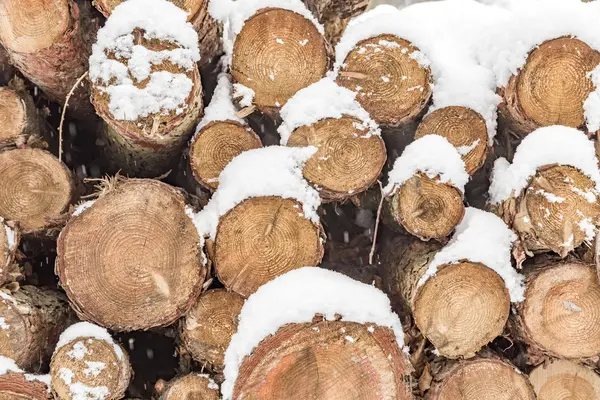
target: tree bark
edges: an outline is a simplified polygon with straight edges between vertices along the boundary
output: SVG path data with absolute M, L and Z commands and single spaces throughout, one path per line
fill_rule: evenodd
M 350 19 L 359 15 L 365 11 L 369 5 L 369 0 L 304 0 L 304 2 L 309 9 L 325 27 L 325 36 L 332 45 L 336 45 L 341 37 Z
M 154 386 L 159 396 L 158 400 L 173 400 L 186 399 L 209 400 L 218 400 L 221 398 L 219 394 L 219 386 L 207 375 L 194 373 L 175 379 L 167 383 L 161 380 Z
M 13 372 L 9 372 L 0 376 L 0 398 L 5 399 L 16 399 L 39 400 L 50 400 L 52 397 L 46 384 L 40 380 L 36 379 L 32 379 L 32 375 L 28 374 Z
M 11 87 L 0 87 L 0 126 L 2 126 L 2 130 L 0 130 L 0 149 L 11 147 L 22 147 L 23 145 L 40 143 L 42 135 L 40 128 L 41 120 L 33 100 L 25 88 L 23 81 L 19 79 L 16 79 L 11 82 Z
M 0 218 L 0 286 L 4 285 L 5 283 L 13 281 L 15 277 L 13 274 L 19 269 L 14 267 L 13 263 L 14 263 L 20 241 L 20 231 L 10 224 Z
M 537 400 L 553 400 L 558 398 L 569 399 L 593 399 L 600 398 L 600 376 L 591 369 L 566 360 L 553 360 L 548 363 L 537 367 L 530 373 L 529 377 L 537 396 Z

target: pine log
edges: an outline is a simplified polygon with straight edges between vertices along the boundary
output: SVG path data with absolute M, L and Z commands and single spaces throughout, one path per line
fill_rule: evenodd
M 600 398 L 600 376 L 591 369 L 566 360 L 553 360 L 547 364 L 541 365 L 536 368 L 530 373 L 529 378 L 537 396 L 538 400 L 572 399 L 591 400 Z
M 411 311 L 416 325 L 425 337 L 430 340 L 441 355 L 448 358 L 471 358 L 484 346 L 502 333 L 510 312 L 510 297 L 503 280 L 496 272 L 482 264 L 466 261 L 440 266 L 436 274 L 428 279 L 421 286 L 419 283 L 437 252 L 442 248 L 438 243 L 413 240 L 410 244 L 402 243 L 398 240 L 390 246 L 382 278 L 386 291 L 396 305 Z
M 512 132 L 523 136 L 542 126 L 561 125 L 585 129 L 585 122 L 583 104 L 591 92 L 595 90 L 593 83 L 588 75 L 600 62 L 600 53 L 575 37 L 562 37 L 543 42 L 530 53 L 523 68 L 511 77 L 506 87 L 498 90 L 503 99 L 499 106 L 500 115 Z
M 194 373 L 175 379 L 167 383 L 160 381 L 156 384 L 155 388 L 159 395 L 159 400 L 179 400 L 183 399 L 204 400 L 218 400 L 221 398 L 219 394 L 219 387 L 208 375 Z
M 88 59 L 96 33 L 98 21 L 92 19 L 89 2 L 76 2 L 72 0 L 29 0 L 24 8 L 22 0 L 3 0 L 0 4 L 0 41 L 9 54 L 11 63 L 44 92 L 52 100 L 63 104 L 69 92 L 78 79 L 88 70 Z M 88 116 L 92 110 L 89 101 L 89 86 L 76 91 L 69 101 L 69 108 L 75 116 Z
M 72 312 L 64 295 L 57 291 L 29 286 L 23 286 L 17 291 L 11 294 L 0 292 L 0 314 L 2 322 L 0 333 L 0 355 L 13 359 L 19 367 L 30 370 L 37 370 L 49 360 L 61 332 L 65 327 L 73 321 Z
M 181 316 L 192 306 L 200 292 L 207 274 L 207 269 L 203 248 L 203 243 L 189 215 L 190 211 L 181 192 L 174 188 L 159 181 L 132 179 L 113 184 L 88 208 L 83 207 L 70 219 L 58 238 L 57 249 L 56 273 L 74 308 L 80 317 L 116 331 L 145 330 L 153 327 L 170 325 Z
M 297 91 L 308 86 L 324 77 L 331 66 L 331 58 L 332 50 L 329 44 L 313 23 L 301 15 L 289 10 L 274 8 L 263 8 L 247 20 L 234 42 L 231 69 L 231 73 L 236 83 L 240 84 L 254 91 L 253 104 L 262 112 L 272 117 L 277 117 L 280 109 Z
M 364 12 L 369 5 L 369 0 L 304 0 L 305 4 L 318 19 L 320 23 L 324 25 L 325 29 L 325 37 L 332 45 L 336 45 L 341 37 L 350 19 Z
M 306 266 L 316 266 L 321 262 L 324 252 L 324 233 L 322 227 L 305 218 L 302 214 L 302 205 L 297 201 L 274 196 L 248 198 L 220 218 L 215 239 L 215 254 L 214 259 L 217 276 L 226 288 L 246 297 L 253 293 L 262 285 L 280 275 L 294 269 Z
M 347 56 L 340 69 L 337 81 L 340 85 L 350 90 L 357 92 L 357 100 L 376 122 L 383 127 L 399 127 L 410 124 L 425 112 L 432 95 L 431 79 L 432 79 L 430 68 L 421 66 L 411 55 L 419 50 L 409 42 L 393 35 L 385 34 L 364 40 L 359 42 Z
M 233 399 L 263 400 L 348 399 L 359 399 L 376 398 L 405 400 L 413 398 L 407 379 L 413 368 L 396 341 L 393 332 L 388 328 L 343 321 L 320 321 L 311 323 L 286 325 L 278 330 L 275 334 L 264 339 L 241 363 L 238 376 L 233 389 Z
M 7 400 L 50 400 L 52 397 L 46 384 L 41 380 L 33 378 L 32 375 L 19 372 L 9 372 L 4 374 L 0 375 L 0 399 Z
M 71 173 L 66 166 L 50 153 L 41 149 L 23 148 L 0 152 L 0 205 L 0 216 L 6 220 L 16 222 L 24 235 L 32 235 L 45 234 L 60 222 L 62 213 L 66 212 L 75 195 L 75 189 Z
M 0 125 L 2 128 L 0 131 L 0 149 L 8 147 L 20 147 L 28 143 L 32 143 L 41 137 L 40 128 L 40 118 L 36 108 L 31 97 L 22 86 L 20 87 L 0 87 Z
M 244 303 L 244 298 L 233 292 L 229 292 L 223 289 L 213 289 L 202 294 L 196 303 L 181 322 L 180 329 L 180 341 L 195 360 L 215 373 L 222 373 L 224 366 L 224 354 L 234 333 L 237 329 L 239 314 Z
M 4 284 L 13 280 L 11 276 L 15 268 L 13 264 L 18 251 L 18 247 L 20 242 L 20 231 L 9 223 L 0 218 L 0 286 L 4 285 Z

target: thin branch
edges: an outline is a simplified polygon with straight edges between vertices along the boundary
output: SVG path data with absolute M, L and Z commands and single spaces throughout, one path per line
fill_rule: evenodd
M 61 118 L 59 126 L 59 153 L 58 155 L 59 161 L 62 161 L 63 145 L 63 127 L 65 116 L 69 101 L 75 90 L 83 80 L 88 74 L 87 70 L 76 82 L 72 87 L 69 92 L 66 98 L 64 106 L 62 111 Z
M 375 251 L 378 231 L 379 223 L 384 200 L 386 196 L 383 192 L 383 188 L 381 182 L 382 181 L 378 181 L 379 187 L 380 187 L 381 197 L 377 212 L 375 225 L 374 230 L 372 246 L 369 256 L 369 264 L 372 265 L 373 263 L 373 259 Z

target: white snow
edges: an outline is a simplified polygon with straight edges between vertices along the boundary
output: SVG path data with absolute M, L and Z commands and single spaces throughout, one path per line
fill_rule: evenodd
M 477 139 L 469 145 L 462 146 L 458 146 L 457 149 L 458 153 L 462 156 L 466 156 L 476 148 L 480 142 L 480 139 Z
M 16 238 L 16 234 L 14 230 L 5 223 L 3 218 L 1 216 L 0 218 L 0 224 L 3 225 L 6 234 L 7 240 L 7 242 L 9 250 L 14 250 L 15 246 L 17 245 Z
M 12 296 L 1 290 L 0 291 L 0 298 L 1 298 L 3 303 L 9 302 L 13 305 L 18 307 L 18 303 L 16 301 Z
M 200 57 L 198 45 L 198 36 L 192 25 L 187 22 L 187 13 L 170 2 L 163 0 L 129 0 L 118 5 L 107 20 L 105 26 L 98 31 L 97 43 L 93 45 L 89 72 L 90 78 L 98 87 L 109 95 L 109 109 L 115 118 L 122 120 L 135 120 L 155 113 L 167 114 L 172 111 L 180 114 L 187 106 L 185 102 L 193 87 L 193 82 L 186 74 L 163 71 L 151 72 L 152 66 L 167 60 L 179 66 L 182 70 L 191 71 Z M 180 46 L 172 50 L 155 51 L 134 43 L 134 37 L 132 33 L 137 28 L 144 30 L 144 38 L 165 41 Z M 148 80 L 148 84 L 142 90 L 133 84 Z M 127 61 L 121 62 L 109 57 L 110 55 Z
M 97 377 L 101 372 L 103 370 L 106 368 L 106 364 L 104 362 L 86 361 L 85 361 L 87 368 L 83 370 L 83 373 L 87 376 Z
M 443 265 L 457 263 L 464 259 L 471 262 L 480 263 L 493 270 L 503 279 L 508 290 L 512 302 L 519 302 L 524 300 L 524 284 L 523 277 L 511 265 L 511 254 L 512 246 L 517 237 L 503 221 L 495 215 L 472 207 L 467 207 L 463 221 L 456 228 L 454 235 L 448 244 L 435 255 L 426 272 L 418 282 L 418 286 L 422 285 L 431 277 L 435 275 L 439 267 Z
M 0 317 L 0 329 L 4 330 L 8 330 L 10 327 L 6 322 L 5 318 L 4 317 Z
M 377 124 L 370 117 L 369 113 L 355 100 L 357 93 L 337 85 L 329 76 L 315 83 L 298 91 L 281 109 L 281 117 L 283 121 L 278 129 L 281 139 L 281 144 L 286 145 L 289 137 L 296 128 L 303 126 L 307 126 L 327 118 L 338 119 L 346 115 L 359 119 L 362 123 L 359 129 L 369 131 L 362 137 L 370 137 L 374 135 L 380 135 L 380 130 Z
M 588 97 L 584 103 L 584 115 L 587 125 L 587 127 L 590 132 L 594 132 L 600 130 L 600 64 L 595 69 L 588 74 L 588 76 L 593 82 L 595 89 Z
M 74 375 L 73 371 L 67 368 L 61 368 L 59 371 L 59 377 L 69 388 L 71 396 L 71 400 L 105 400 L 109 394 L 109 389 L 105 386 L 90 386 L 77 382 L 73 383 L 73 379 Z
M 562 197 L 556 195 L 552 193 L 546 191 L 542 189 L 539 189 L 534 193 L 543 195 L 547 200 L 548 202 L 553 203 L 561 203 L 565 201 L 566 199 Z
M 572 301 L 565 300 L 563 303 L 564 308 L 570 311 L 579 312 L 583 310 L 573 302 Z
M 73 345 L 73 349 L 66 354 L 70 357 L 78 360 L 82 360 L 85 356 L 86 354 L 90 354 L 89 350 L 88 350 L 83 341 L 79 341 Z
M 298 148 L 275 146 L 268 147 L 246 151 L 237 156 L 224 168 L 219 177 L 219 186 L 208 203 L 203 210 L 194 216 L 194 221 L 198 231 L 215 239 L 219 218 L 243 201 L 251 197 L 272 196 L 295 199 L 302 204 L 303 215 L 317 225 L 320 221 L 316 211 L 320 204 L 319 193 L 307 183 L 302 174 L 302 169 L 306 161 L 318 150 L 313 146 Z
M 23 372 L 16 364 L 14 360 L 11 359 L 4 356 L 0 356 L 0 375 L 2 375 L 6 374 L 10 372 L 14 372 L 16 373 Z
M 223 73 L 218 76 L 218 83 L 210 103 L 204 110 L 204 116 L 196 129 L 196 134 L 209 123 L 215 121 L 226 121 L 228 120 L 238 122 L 241 124 L 246 124 L 244 120 L 236 116 L 237 110 L 232 101 L 232 84 L 229 75 Z
M 505 158 L 499 158 L 495 162 L 491 178 L 491 183 L 489 191 L 491 204 L 497 204 L 507 199 L 511 196 L 518 197 L 523 189 L 527 186 L 530 180 L 536 173 L 537 169 L 543 166 L 552 164 L 567 165 L 577 168 L 594 182 L 596 186 L 596 193 L 600 188 L 600 173 L 598 169 L 598 162 L 595 152 L 594 143 L 588 139 L 587 135 L 577 129 L 561 126 L 551 126 L 537 129 L 525 137 L 517 148 L 512 165 Z
M 73 216 L 77 216 L 79 215 L 89 208 L 94 204 L 96 200 L 90 200 L 83 202 L 78 205 L 77 206 L 74 211 L 72 215 Z
M 214 390 L 218 390 L 219 388 L 218 384 L 207 374 L 196 374 L 199 376 L 208 380 L 208 385 L 206 386 L 210 389 Z
M 233 85 L 234 90 L 233 95 L 234 99 L 240 98 L 239 103 L 240 107 L 249 107 L 252 105 L 255 95 L 254 90 L 248 87 L 238 83 Z
M 404 347 L 404 337 L 402 327 L 398 316 L 392 312 L 389 299 L 383 292 L 373 286 L 361 283 L 339 273 L 315 267 L 306 267 L 291 271 L 276 278 L 258 289 L 245 303 L 241 312 L 237 333 L 233 335 L 225 355 L 224 383 L 221 388 L 224 400 L 230 400 L 240 364 L 266 336 L 275 334 L 280 327 L 290 323 L 310 323 L 316 314 L 321 314 L 328 320 L 334 320 L 336 314 L 341 315 L 341 321 L 350 321 L 364 324 L 369 323 L 390 328 L 394 331 L 399 348 Z
M 577 224 L 581 230 L 586 236 L 585 240 L 589 243 L 591 243 L 596 235 L 596 227 L 592 222 L 591 218 L 587 217 L 578 222 Z
M 434 178 L 439 175 L 439 182 L 447 183 L 452 185 L 464 193 L 464 185 L 468 182 L 469 176 L 466 171 L 464 163 L 456 148 L 444 137 L 438 135 L 431 134 L 422 137 L 409 144 L 395 162 L 393 168 L 389 173 L 388 180 L 388 185 L 383 189 L 386 195 L 392 194 L 396 189 L 418 172 L 423 172 L 430 178 Z
M 91 338 L 105 341 L 113 346 L 115 353 L 119 360 L 123 360 L 124 355 L 121 347 L 113 339 L 106 329 L 94 324 L 87 322 L 79 322 L 68 327 L 61 335 L 55 349 L 55 352 L 64 346 L 80 338 Z

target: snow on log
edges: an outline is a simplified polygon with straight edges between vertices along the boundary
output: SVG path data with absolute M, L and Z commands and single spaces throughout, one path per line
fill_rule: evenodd
M 161 381 L 155 386 L 159 396 L 158 400 L 178 400 L 183 399 L 206 400 L 219 400 L 219 386 L 207 375 L 203 374 L 191 373 L 191 374 L 175 379 L 167 383 Z
M 303 171 L 304 177 L 315 187 L 324 201 L 343 201 L 366 190 L 373 185 L 381 173 L 387 157 L 385 144 L 380 135 L 380 129 L 356 100 L 356 94 L 349 90 L 339 86 L 329 78 L 324 78 L 318 82 L 298 91 L 281 110 L 282 123 L 278 130 L 281 137 L 281 144 L 295 147 L 314 146 L 319 150 L 307 161 Z
M 22 234 L 41 234 L 56 225 L 62 213 L 66 212 L 74 196 L 75 189 L 71 173 L 67 167 L 49 152 L 39 149 L 23 148 L 0 152 L 0 204 L 0 216 L 6 220 L 18 223 Z
M 600 174 L 593 144 L 584 133 L 573 128 L 558 126 L 552 126 L 538 129 L 524 138 L 517 150 L 511 165 L 503 157 L 496 160 L 491 178 L 490 201 L 500 216 L 517 232 L 528 256 L 535 252 L 551 250 L 563 257 L 584 242 L 591 243 L 596 235 L 597 227 L 600 222 L 600 204 L 596 198 L 600 193 Z
M 98 399 L 122 399 L 132 376 L 132 372 L 127 353 L 114 340 L 105 329 L 90 323 L 82 322 L 73 325 L 65 330 L 61 335 L 50 364 L 51 388 L 56 398 L 67 400 Z
M 262 112 L 273 117 L 277 116 L 280 109 L 297 91 L 323 78 L 331 66 L 331 48 L 323 35 L 324 31 L 322 27 L 300 0 L 219 0 L 210 2 L 209 9 L 215 18 L 225 22 L 224 45 L 232 76 L 243 92 L 253 91 L 253 99 L 242 105 L 254 105 Z
M 538 400 L 573 399 L 595 399 L 600 398 L 600 376 L 591 369 L 566 360 L 553 360 L 534 369 L 529 375 L 529 379 L 535 391 Z
M 384 189 L 384 194 L 389 197 L 389 205 L 391 214 L 396 222 L 402 226 L 411 234 L 424 240 L 435 239 L 441 240 L 449 235 L 464 216 L 464 207 L 463 200 L 464 186 L 468 180 L 468 175 L 465 170 L 465 165 L 460 156 L 457 149 L 444 138 L 438 135 L 426 135 L 412 142 L 396 160 L 393 167 L 388 176 L 388 184 Z
M 406 246 L 398 246 L 391 250 L 383 278 L 389 294 L 412 312 L 416 325 L 442 355 L 448 358 L 469 358 L 502 332 L 508 317 L 511 302 L 523 301 L 523 279 L 511 266 L 511 249 L 516 236 L 496 215 L 472 208 L 467 208 L 465 218 L 446 247 L 440 248 L 439 244 L 416 241 Z
M 0 216 L 0 286 L 12 280 L 13 264 L 17 253 L 21 235 L 19 231 L 13 224 L 6 221 Z
M 594 266 L 574 261 L 564 261 L 560 262 L 549 260 L 530 266 L 525 266 L 526 283 L 525 300 L 521 303 L 515 305 L 514 326 L 514 336 L 528 344 L 528 357 L 535 363 L 543 360 L 545 355 L 582 361 L 588 360 L 594 363 L 600 353 L 600 331 L 597 327 L 600 323 L 600 287 Z
M 202 87 L 196 63 L 199 59 L 198 36 L 192 25 L 187 22 L 187 14 L 176 6 L 164 0 L 129 0 L 116 7 L 103 28 L 99 30 L 97 43 L 93 47 L 93 52 L 90 58 L 90 78 L 92 82 L 92 100 L 97 114 L 106 122 L 101 130 L 107 146 L 107 156 L 114 169 L 136 177 L 156 177 L 166 172 L 178 158 L 198 122 L 202 112 Z
M 12 294 L 0 291 L 0 355 L 14 360 L 20 367 L 37 371 L 43 364 L 49 360 L 60 333 L 73 319 L 72 312 L 64 295 L 58 291 L 30 286 L 24 286 Z
M 500 359 L 479 357 L 475 359 L 450 363 L 442 367 L 440 371 L 434 374 L 434 383 L 427 396 L 427 400 L 532 400 L 537 399 L 534 390 L 526 375 L 509 363 Z
M 11 87 L 0 87 L 0 125 L 2 128 L 0 131 L 0 149 L 11 146 L 21 146 L 29 142 L 29 140 L 40 136 L 40 120 L 35 106 L 31 97 L 24 88 L 20 89 L 16 89 Z
M 314 147 L 294 148 L 271 146 L 264 148 L 246 151 L 233 159 L 225 168 L 219 178 L 219 187 L 206 207 L 194 217 L 198 230 L 214 240 L 215 254 L 213 260 L 217 275 L 226 288 L 246 297 L 255 292 L 261 285 L 286 272 L 307 265 L 318 265 L 323 258 L 325 236 L 316 211 L 320 204 L 318 192 L 309 185 L 302 175 L 302 170 L 307 160 L 318 150 Z
M 96 200 L 80 205 L 59 236 L 57 246 L 56 273 L 73 307 L 81 318 L 117 331 L 143 330 L 171 324 L 180 317 L 192 306 L 200 292 L 207 274 L 206 260 L 203 251 L 203 238 L 199 236 L 191 218 L 192 212 L 180 191 L 159 181 L 140 179 L 130 179 L 115 184 Z
M 190 22 L 198 33 L 198 46 L 200 50 L 200 58 L 199 65 L 203 66 L 213 60 L 222 50 L 221 40 L 218 27 L 216 22 L 210 15 L 208 11 L 208 6 L 209 0 L 168 0 L 185 11 L 187 14 L 187 21 Z M 124 0 L 95 0 L 94 5 L 105 17 L 109 18 L 114 8 L 124 2 Z
M 244 302 L 244 298 L 237 294 L 223 289 L 214 289 L 203 293 L 181 322 L 180 329 L 180 341 L 193 358 L 203 366 L 216 373 L 222 372 L 224 367 L 224 354 L 232 336 L 237 331 L 238 318 Z
M 22 371 L 12 359 L 0 355 L 0 398 L 10 400 L 14 399 L 39 400 L 48 400 L 52 398 L 49 388 L 49 375 L 39 375 L 29 374 Z
M 341 274 L 316 267 L 307 267 L 288 272 L 263 286 L 247 300 L 242 310 L 237 333 L 233 336 L 225 356 L 225 380 L 222 387 L 223 399 L 247 399 L 368 398 L 413 399 L 407 377 L 413 369 L 403 351 L 404 341 L 402 327 L 396 314 L 392 313 L 388 297 L 373 286 L 360 283 Z
M 324 26 L 326 39 L 333 45 L 337 44 L 347 25 L 351 18 L 358 16 L 366 10 L 369 5 L 369 1 L 361 0 L 304 0 L 304 2 L 311 12 L 316 15 L 320 23 Z
M 92 19 L 90 5 L 85 2 L 76 2 L 72 0 L 30 0 L 25 8 L 21 0 L 4 0 L 0 5 L 0 41 L 8 53 L 12 64 L 51 99 L 60 103 L 64 103 L 69 92 L 78 79 L 88 70 L 88 58 L 97 28 L 97 21 Z M 92 109 L 89 100 L 89 87 L 77 90 L 69 101 L 69 108 L 74 116 L 91 114 Z
M 232 101 L 232 84 L 227 74 L 221 74 L 218 79 L 218 83 L 210 103 L 205 110 L 205 114 L 197 128 L 195 134 L 190 143 L 190 164 L 195 178 L 202 185 L 212 191 L 218 188 L 219 176 L 221 172 L 232 159 L 244 151 L 262 147 L 261 140 L 247 124 L 244 120 L 236 115 L 237 110 Z

